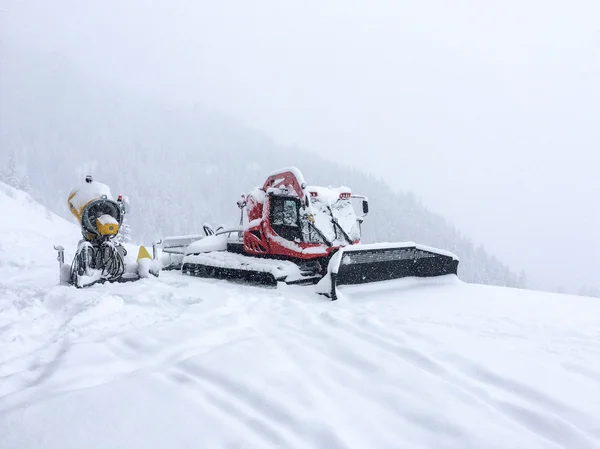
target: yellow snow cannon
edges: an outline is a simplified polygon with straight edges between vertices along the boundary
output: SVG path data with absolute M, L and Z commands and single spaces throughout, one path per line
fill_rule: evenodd
M 137 280 L 150 274 L 157 276 L 160 268 L 156 260 L 151 259 L 147 251 L 143 246 L 139 248 L 138 258 L 126 263 L 125 258 L 127 251 L 118 238 L 125 215 L 128 209 L 126 201 L 120 195 L 115 202 L 108 186 L 95 181 L 88 174 L 84 184 L 70 192 L 68 199 L 68 207 L 79 223 L 83 237 L 80 241 L 73 261 L 70 267 L 64 264 L 64 250 L 61 245 L 54 248 L 59 252 L 58 259 L 61 266 L 61 282 L 83 287 L 89 286 L 99 282 L 121 282 Z
M 99 239 L 103 240 L 117 236 L 122 222 L 125 210 L 121 195 L 116 202 L 113 200 L 110 189 L 107 185 L 93 181 L 92 176 L 86 176 L 86 183 L 82 186 L 70 192 L 68 199 L 68 208 L 78 221 L 82 229 L 82 234 L 87 241 L 91 241 Z

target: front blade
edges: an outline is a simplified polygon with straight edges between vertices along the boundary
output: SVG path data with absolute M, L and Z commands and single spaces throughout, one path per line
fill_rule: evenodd
M 336 299 L 336 286 L 368 283 L 410 277 L 432 277 L 458 273 L 458 258 L 450 253 L 425 246 L 408 243 L 407 244 L 375 245 L 357 245 L 340 249 L 338 254 L 332 260 L 333 264 L 329 268 L 329 273 L 331 277 L 331 299 Z

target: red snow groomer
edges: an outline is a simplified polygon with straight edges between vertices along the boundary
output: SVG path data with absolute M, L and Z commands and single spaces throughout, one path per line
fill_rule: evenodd
M 205 236 L 167 237 L 162 242 L 163 252 L 170 255 L 172 268 L 181 269 L 182 273 L 199 277 L 229 279 L 276 286 L 279 281 L 289 284 L 322 284 L 322 292 L 333 300 L 337 298 L 336 287 L 340 285 L 368 283 L 408 277 L 428 277 L 457 274 L 458 260 L 454 254 L 410 242 L 396 243 L 360 244 L 361 225 L 368 212 L 367 197 L 352 194 L 350 189 L 345 187 L 331 188 L 308 186 L 299 170 L 293 167 L 280 170 L 270 175 L 262 186 L 244 196 L 237 202 L 241 212 L 240 225 L 234 228 L 214 230 L 208 226 L 204 227 Z M 356 214 L 355 205 L 359 205 L 361 213 Z

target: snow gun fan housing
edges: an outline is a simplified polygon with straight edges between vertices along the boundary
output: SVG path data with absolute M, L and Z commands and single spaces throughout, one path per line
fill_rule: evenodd
M 270 174 L 262 186 L 241 197 L 237 203 L 241 213 L 239 226 L 214 231 L 210 226 L 204 225 L 204 235 L 168 237 L 162 240 L 163 253 L 168 254 L 170 268 L 180 269 L 185 274 L 202 277 L 219 278 L 271 285 L 283 282 L 290 284 L 302 284 L 319 283 L 321 291 L 332 299 L 337 299 L 336 287 L 340 285 L 384 281 L 408 276 L 423 277 L 457 274 L 458 259 L 451 253 L 412 243 L 381 243 L 374 245 L 361 245 L 361 226 L 369 210 L 367 197 L 353 194 L 348 187 L 329 188 L 316 186 L 308 186 L 299 170 L 293 166 Z M 360 213 L 356 213 L 355 206 L 359 206 Z
M 125 281 L 136 280 L 148 273 L 158 275 L 158 268 L 152 264 L 147 251 L 144 247 L 140 248 L 137 262 L 128 267 L 125 261 L 127 251 L 116 239 L 120 231 L 127 208 L 121 196 L 115 201 L 108 186 L 93 180 L 91 176 L 87 176 L 84 184 L 69 193 L 68 202 L 68 207 L 79 223 L 83 238 L 79 243 L 74 259 L 70 267 L 64 264 L 64 250 L 61 246 L 55 247 L 59 252 L 58 258 L 61 269 L 61 282 L 83 287 L 92 285 L 98 282 L 112 281 Z
M 115 237 L 118 233 L 123 220 L 124 211 L 123 206 L 121 201 L 117 202 L 112 199 L 110 190 L 107 185 L 92 181 L 91 177 L 87 177 L 86 182 L 83 186 L 71 192 L 68 199 L 68 207 L 71 212 L 77 219 L 81 227 L 84 238 L 89 241 L 108 239 Z

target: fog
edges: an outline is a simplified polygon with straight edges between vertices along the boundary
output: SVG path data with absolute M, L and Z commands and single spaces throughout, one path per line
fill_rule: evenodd
M 183 106 L 198 104 L 232 116 L 272 137 L 278 143 L 306 148 L 332 160 L 379 175 L 395 188 L 414 191 L 428 207 L 438 211 L 516 270 L 525 269 L 533 286 L 575 288 L 584 284 L 600 286 L 600 179 L 597 171 L 600 164 L 600 4 L 596 0 L 567 2 L 530 0 L 524 1 L 481 2 L 473 0 L 401 2 L 368 0 L 283 2 L 279 1 L 120 1 L 88 2 L 56 0 L 1 3 L 1 40 L 52 53 L 94 79 Z M 310 161 L 298 161 L 306 173 Z

